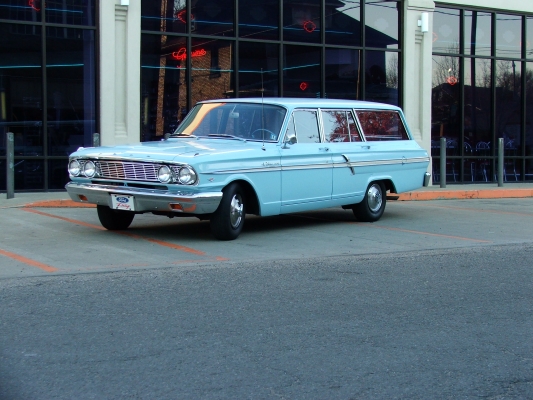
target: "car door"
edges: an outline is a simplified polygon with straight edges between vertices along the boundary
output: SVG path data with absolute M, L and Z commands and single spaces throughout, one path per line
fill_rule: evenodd
M 291 206 L 308 204 L 295 209 L 311 209 L 318 202 L 326 201 L 331 199 L 332 185 L 332 163 L 328 145 L 321 142 L 318 120 L 318 111 L 314 109 L 296 109 L 291 115 L 285 135 L 284 144 L 281 149 L 282 181 L 282 208 Z
M 327 142 L 332 159 L 333 166 L 332 175 L 332 200 L 345 198 L 348 199 L 363 195 L 367 185 L 367 181 L 368 177 L 360 167 L 362 161 L 367 161 L 370 159 L 369 144 L 362 141 L 352 110 L 348 109 L 321 109 L 320 114 L 323 126 L 325 144 Z

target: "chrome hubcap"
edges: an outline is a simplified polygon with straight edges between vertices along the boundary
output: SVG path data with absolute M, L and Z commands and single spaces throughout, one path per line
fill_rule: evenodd
M 370 210 L 375 213 L 376 212 L 381 208 L 383 199 L 382 198 L 382 194 L 381 189 L 379 185 L 373 184 L 368 190 L 367 196 L 368 200 L 368 205 Z
M 241 196 L 239 194 L 235 194 L 232 199 L 231 201 L 230 208 L 230 221 L 233 228 L 237 228 L 240 224 L 242 220 L 243 216 L 243 211 L 244 207 Z

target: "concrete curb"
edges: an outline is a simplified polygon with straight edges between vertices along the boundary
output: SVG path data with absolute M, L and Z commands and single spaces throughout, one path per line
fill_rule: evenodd
M 502 188 L 500 189 L 461 190 L 443 190 L 439 191 L 425 190 L 403 193 L 399 195 L 398 201 L 420 201 L 431 200 L 454 199 L 488 199 L 511 198 L 522 198 L 533 197 L 533 189 L 514 189 Z
M 96 205 L 92 204 L 76 202 L 72 200 L 66 200 L 62 199 L 60 200 L 50 200 L 40 201 L 28 203 L 23 205 L 23 207 L 32 208 L 96 208 Z

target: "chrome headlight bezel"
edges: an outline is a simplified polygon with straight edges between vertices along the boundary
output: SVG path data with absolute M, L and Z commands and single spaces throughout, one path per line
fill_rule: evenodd
M 185 185 L 194 185 L 197 181 L 197 176 L 196 172 L 192 168 L 185 166 L 181 168 L 180 167 L 177 177 L 179 183 Z
M 90 178 L 94 177 L 97 173 L 97 171 L 96 166 L 94 162 L 90 160 L 88 160 L 84 163 L 83 168 L 83 175 L 89 178 Z
M 69 161 L 68 167 L 68 171 L 70 176 L 75 177 L 79 176 L 81 173 L 81 166 L 80 162 L 76 159 L 73 159 Z
M 166 165 L 161 165 L 158 170 L 157 177 L 160 183 L 171 183 L 173 180 L 173 174 L 171 168 Z

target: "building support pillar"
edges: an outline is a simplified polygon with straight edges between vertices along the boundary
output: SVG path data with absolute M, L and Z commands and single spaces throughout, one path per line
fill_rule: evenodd
M 123 1 L 119 0 L 109 1 L 100 1 L 100 8 L 99 29 L 100 33 L 99 44 L 99 102 L 101 145 L 116 145 L 136 142 L 140 141 L 140 61 L 140 1 Z
M 403 108 L 414 139 L 431 155 L 431 113 L 432 87 L 432 41 L 433 13 L 435 6 L 434 0 L 405 0 L 404 5 L 403 30 Z M 423 32 L 418 22 L 422 17 L 422 13 L 428 13 L 428 32 Z M 427 171 L 431 173 L 431 162 Z

